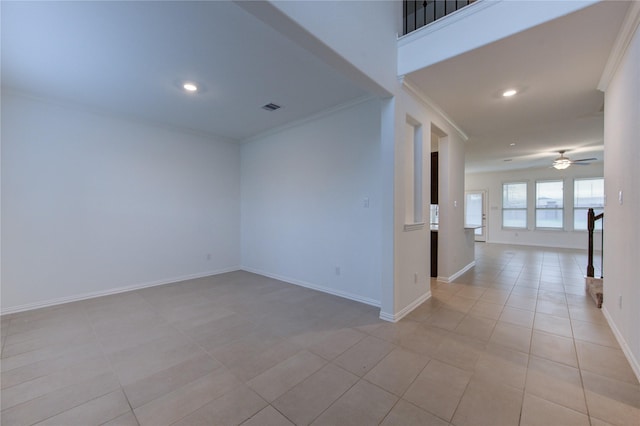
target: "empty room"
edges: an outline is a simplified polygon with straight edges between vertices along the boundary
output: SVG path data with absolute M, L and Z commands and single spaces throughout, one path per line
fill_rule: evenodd
M 636 142 L 640 127 L 640 3 L 632 1 L 121 1 L 117 2 L 7 1 L 0 3 L 1 38 L 0 421 L 4 425 L 570 425 L 637 425 L 640 418 L 640 290 L 637 267 L 640 256 L 640 148 Z

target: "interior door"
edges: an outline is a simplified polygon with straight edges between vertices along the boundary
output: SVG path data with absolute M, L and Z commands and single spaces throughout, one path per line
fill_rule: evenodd
M 482 190 L 477 191 L 469 191 L 465 192 L 465 227 L 477 227 L 474 232 L 475 236 L 475 241 L 486 241 L 486 223 L 487 217 L 486 204 L 486 191 Z

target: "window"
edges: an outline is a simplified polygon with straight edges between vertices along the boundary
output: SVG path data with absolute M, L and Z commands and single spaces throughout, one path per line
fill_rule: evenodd
M 504 183 L 503 186 L 502 213 L 502 224 L 503 228 L 512 228 L 527 229 L 527 182 L 516 182 L 514 183 Z
M 556 181 L 540 181 L 536 182 L 536 228 L 557 229 L 563 229 L 563 180 Z
M 575 179 L 574 184 L 574 230 L 587 230 L 587 213 L 589 208 L 593 208 L 596 215 L 603 212 L 604 202 L 604 178 L 589 178 L 587 179 Z M 602 230 L 602 219 L 595 223 L 596 229 Z

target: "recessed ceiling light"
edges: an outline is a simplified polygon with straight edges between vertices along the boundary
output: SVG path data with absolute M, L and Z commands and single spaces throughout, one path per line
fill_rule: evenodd
M 517 145 L 515 144 L 517 143 L 510 143 L 510 147 L 511 145 L 512 147 Z
M 515 95 L 516 93 L 517 95 L 517 90 L 513 89 L 510 89 L 503 92 L 502 96 L 505 97 L 510 97 Z
M 198 87 L 195 83 L 189 82 L 185 82 L 182 86 L 185 91 L 192 93 L 194 93 L 198 91 Z

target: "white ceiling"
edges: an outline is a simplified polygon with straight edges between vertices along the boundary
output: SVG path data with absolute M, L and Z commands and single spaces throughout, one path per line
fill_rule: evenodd
M 419 87 L 457 123 L 468 135 L 465 166 L 467 172 L 516 169 L 549 166 L 560 150 L 567 150 L 567 156 L 573 159 L 596 157 L 603 161 L 603 93 L 596 89 L 629 3 L 616 1 L 606 1 L 410 74 L 407 79 Z M 521 93 L 510 98 L 501 97 L 502 91 L 514 87 Z
M 232 2 L 135 2 L 14 2 L 2 1 L 2 87 L 8 88 L 175 127 L 242 140 L 273 128 L 366 95 L 362 90 L 312 55 Z M 178 87 L 181 80 L 195 80 L 206 90 L 196 95 L 187 95 Z M 281 105 L 282 109 L 271 113 L 260 107 L 271 102 Z
M 242 140 L 268 130 L 367 95 L 365 91 L 301 47 L 232 2 L 123 2 L 2 2 L 2 86 L 175 127 Z M 467 172 L 548 166 L 563 148 L 571 159 L 593 157 L 603 160 L 603 95 L 596 88 L 629 2 L 606 1 L 411 74 L 406 77 L 442 108 L 468 135 L 466 163 Z M 177 83 L 192 79 L 205 87 L 204 93 L 185 95 Z M 502 98 L 502 91 L 513 86 L 521 91 L 513 98 Z M 263 111 L 261 106 L 271 102 L 284 106 L 276 112 Z

